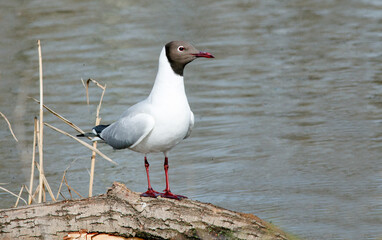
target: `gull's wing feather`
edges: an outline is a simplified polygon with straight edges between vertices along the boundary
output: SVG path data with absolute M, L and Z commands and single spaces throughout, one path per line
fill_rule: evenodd
M 154 118 L 150 114 L 144 113 L 137 113 L 135 114 L 127 114 L 103 130 L 100 135 L 109 145 L 116 149 L 131 148 L 135 146 L 141 142 L 152 130 L 154 128 L 155 122 Z

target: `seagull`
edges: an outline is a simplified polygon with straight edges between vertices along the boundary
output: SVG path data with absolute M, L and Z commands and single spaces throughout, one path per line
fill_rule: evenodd
M 190 108 L 185 91 L 183 74 L 185 66 L 197 58 L 215 58 L 211 53 L 200 51 L 190 44 L 184 41 L 171 41 L 162 48 L 159 59 L 158 70 L 152 90 L 148 97 L 127 109 L 114 123 L 107 125 L 100 125 L 96 126 L 92 129 L 92 133 L 77 135 L 80 136 L 89 136 L 94 137 L 92 141 L 102 140 L 115 149 L 127 149 L 144 154 L 144 162 L 146 170 L 148 186 L 148 190 L 140 195 L 144 197 L 162 197 L 180 200 L 187 197 L 180 195 L 175 195 L 170 191 L 168 172 L 169 167 L 168 160 L 168 154 L 170 150 L 184 139 L 189 137 L 194 125 L 194 115 Z M 166 187 L 163 193 L 159 193 L 152 188 L 149 175 L 149 163 L 147 159 L 147 154 L 161 152 L 164 154 L 164 167 L 166 183 Z

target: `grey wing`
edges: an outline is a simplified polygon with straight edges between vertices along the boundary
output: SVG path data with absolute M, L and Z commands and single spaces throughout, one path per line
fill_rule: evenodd
M 185 139 L 189 137 L 192 131 L 194 124 L 194 115 L 192 111 L 191 110 L 190 122 L 187 134 L 186 135 L 184 138 Z
M 111 145 L 113 148 L 118 149 L 133 147 L 140 143 L 152 130 L 154 128 L 155 122 L 154 118 L 150 115 L 145 113 L 140 113 L 131 115 L 120 118 L 118 121 L 112 124 L 101 132 L 101 137 L 105 140 L 107 144 Z

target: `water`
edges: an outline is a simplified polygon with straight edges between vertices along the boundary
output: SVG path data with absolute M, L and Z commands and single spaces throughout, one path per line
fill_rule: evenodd
M 42 45 L 46 104 L 85 130 L 89 130 L 94 123 L 95 108 L 101 92 L 93 86 L 91 90 L 91 106 L 85 104 L 85 91 L 79 79 L 94 78 L 107 86 L 101 112 L 103 124 L 111 122 L 127 107 L 144 98 L 151 89 L 161 48 L 167 41 L 179 39 L 190 41 L 200 50 L 208 51 L 215 55 L 216 59 L 200 59 L 187 66 L 185 73 L 186 91 L 197 122 L 191 137 L 170 152 L 170 179 L 172 191 L 200 201 L 210 202 L 229 209 L 255 214 L 305 239 L 375 239 L 382 236 L 382 170 L 381 166 L 382 142 L 381 124 L 382 114 L 382 3 L 376 0 L 350 1 L 232 1 L 134 1 L 116 0 L 94 1 L 19 1 L 0 2 L 0 109 L 10 120 L 20 141 L 15 144 L 4 121 L 0 119 L 0 184 L 13 192 L 18 192 L 22 184 L 28 183 L 33 135 L 33 117 L 38 114 L 38 106 L 27 97 L 39 97 L 37 39 L 41 39 Z M 45 127 L 44 151 L 46 175 L 52 188 L 57 191 L 64 170 L 70 165 L 67 175 L 71 186 L 86 197 L 88 185 L 89 151 L 72 140 Z M 106 145 L 99 149 L 120 164 L 115 166 L 101 159 L 96 163 L 95 194 L 104 193 L 113 181 L 121 181 L 134 191 L 145 191 L 146 185 L 143 156 L 129 151 L 114 151 Z M 153 187 L 158 190 L 164 189 L 163 158 L 161 154 L 149 155 Z M 8 208 L 14 204 L 16 198 L 6 193 L 0 192 L 0 208 Z M 44 120 L 73 134 L 77 133 L 47 113 Z

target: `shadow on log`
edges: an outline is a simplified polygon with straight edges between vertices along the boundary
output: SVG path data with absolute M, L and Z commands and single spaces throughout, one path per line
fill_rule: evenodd
M 209 204 L 187 199 L 181 201 L 169 199 L 140 197 L 139 193 L 133 192 L 120 183 L 115 182 L 106 194 L 84 199 L 32 205 L 9 209 L 0 210 L 0 239 L 130 239 L 268 239 L 275 239 L 279 240 L 290 239 L 287 235 L 270 224 L 251 214 L 246 214 L 228 210 Z M 88 238 L 84 237 L 89 234 Z M 82 238 L 78 237 L 82 234 Z

